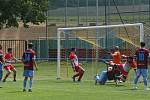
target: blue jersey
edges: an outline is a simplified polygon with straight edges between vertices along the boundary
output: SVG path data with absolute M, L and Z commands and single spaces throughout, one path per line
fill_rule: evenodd
M 22 59 L 22 60 L 24 64 L 24 70 L 33 70 L 34 63 L 35 57 L 35 52 L 31 49 L 26 50 L 23 54 Z
M 147 69 L 148 65 L 148 62 L 149 50 L 144 48 L 140 48 L 136 51 L 135 55 L 136 55 L 137 64 L 137 68 L 140 68 Z

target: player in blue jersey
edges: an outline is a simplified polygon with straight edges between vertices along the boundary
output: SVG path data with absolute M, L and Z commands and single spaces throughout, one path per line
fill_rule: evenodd
M 148 59 L 150 51 L 149 50 L 145 48 L 145 43 L 143 42 L 140 43 L 141 47 L 142 48 L 137 49 L 135 55 L 136 56 L 137 68 L 136 76 L 134 80 L 134 84 L 133 89 L 137 89 L 137 83 L 140 76 L 144 77 L 143 78 L 144 84 L 144 88 L 145 90 L 149 90 L 148 85 L 148 79 L 147 81 L 148 77 Z
M 32 83 L 34 71 L 34 67 L 35 67 L 37 71 L 37 66 L 35 60 L 35 51 L 32 49 L 33 45 L 34 44 L 30 43 L 28 45 L 28 49 L 24 52 L 22 57 L 22 61 L 24 64 L 24 69 L 23 76 L 25 77 L 24 80 L 23 84 L 24 88 L 23 86 L 23 92 L 25 92 L 26 90 L 26 85 L 28 78 L 30 79 L 29 86 L 29 90 L 27 91 L 31 92 L 32 92 Z

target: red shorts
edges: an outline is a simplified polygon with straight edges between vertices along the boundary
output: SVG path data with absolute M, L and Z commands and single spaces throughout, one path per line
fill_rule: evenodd
M 75 71 L 80 73 L 85 71 L 84 70 L 81 66 L 80 66 L 75 66 Z
M 7 70 L 13 70 L 14 68 L 14 66 L 12 65 L 8 65 L 4 66 L 4 69 Z
M 79 66 L 75 66 L 75 71 L 78 72 L 79 72 L 81 68 Z

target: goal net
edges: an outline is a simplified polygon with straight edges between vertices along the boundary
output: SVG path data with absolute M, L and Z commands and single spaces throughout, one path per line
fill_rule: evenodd
M 133 55 L 135 51 L 136 48 L 138 48 L 141 41 L 144 41 L 144 37 L 143 24 L 141 23 L 136 23 L 134 24 L 128 24 L 110 25 L 98 26 L 80 27 L 62 28 L 58 28 L 57 31 L 57 78 L 70 78 L 73 73 L 69 57 L 70 49 L 72 48 L 76 48 L 77 50 L 76 54 L 77 54 L 80 64 L 81 62 L 83 67 L 86 71 L 84 77 L 85 78 L 89 80 L 93 79 L 94 75 L 100 71 L 101 70 L 105 69 L 105 65 L 100 62 L 101 59 L 104 59 L 111 60 L 112 58 L 108 52 L 113 52 L 113 47 L 118 45 L 121 52 L 121 54 L 129 55 Z

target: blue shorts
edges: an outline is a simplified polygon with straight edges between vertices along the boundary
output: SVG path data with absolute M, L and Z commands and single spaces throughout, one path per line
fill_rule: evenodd
M 34 71 L 32 70 L 24 70 L 23 76 L 26 77 L 33 77 L 34 73 Z
M 146 78 L 148 77 L 148 69 L 137 69 L 136 73 L 138 77 L 142 75 L 145 79 Z

